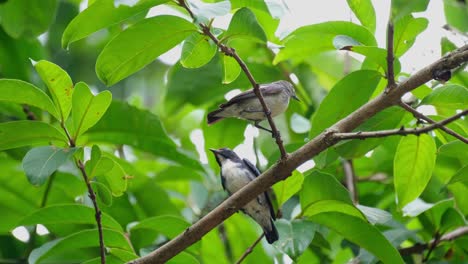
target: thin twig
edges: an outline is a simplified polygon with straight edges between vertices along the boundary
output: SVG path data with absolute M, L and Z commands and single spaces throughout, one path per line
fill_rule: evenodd
M 200 24 L 202 31 L 206 36 L 210 37 L 213 41 L 220 49 L 223 53 L 227 56 L 233 57 L 237 62 L 253 86 L 253 90 L 259 100 L 269 124 L 272 131 L 272 134 L 275 139 L 280 151 L 281 155 L 281 159 L 283 160 L 287 157 L 287 153 L 284 147 L 281 137 L 280 133 L 277 128 L 271 116 L 271 112 L 266 104 L 258 83 L 255 80 L 252 74 L 244 62 L 235 51 L 234 49 L 225 45 L 219 41 L 217 37 L 212 34 L 209 27 L 203 24 Z
M 376 173 L 376 174 L 366 177 L 361 178 L 357 178 L 357 181 L 360 182 L 384 182 L 388 180 L 388 178 L 386 174 L 382 173 Z
M 95 211 L 95 217 L 97 224 L 99 236 L 101 262 L 101 264 L 105 264 L 106 262 L 106 256 L 105 254 L 106 252 L 104 243 L 102 226 L 101 217 L 102 213 L 99 207 L 98 208 L 97 200 L 96 196 L 93 190 L 84 165 L 81 160 L 77 160 L 76 162 L 77 166 L 81 172 L 81 173 L 86 184 L 88 190 L 89 196 L 93 204 Z
M 346 186 L 347 188 L 350 193 L 351 198 L 354 204 L 358 204 L 359 202 L 358 194 L 356 186 L 356 177 L 352 160 L 344 160 L 343 162 L 344 174 L 345 172 Z
M 426 133 L 435 129 L 442 127 L 447 124 L 456 120 L 467 114 L 468 114 L 468 110 L 465 110 L 451 117 L 436 123 L 427 126 L 422 128 L 408 129 L 403 129 L 405 128 L 387 130 L 367 132 L 358 132 L 340 133 L 336 133 L 332 136 L 339 140 L 356 139 L 360 139 L 373 138 L 385 137 L 395 135 L 419 135 L 423 133 Z
M 423 114 L 419 112 L 415 109 L 413 108 L 409 105 L 401 101 L 399 105 L 407 111 L 411 113 L 412 113 L 415 118 L 423 120 L 431 124 L 435 124 L 437 122 Z M 466 138 L 449 128 L 445 126 L 442 126 L 438 128 L 458 139 L 466 144 L 468 144 L 468 138 Z
M 436 232 L 434 236 L 434 242 L 429 245 L 429 247 L 428 251 L 426 255 L 423 259 L 424 264 L 429 258 L 434 249 L 435 249 L 440 242 L 440 237 L 441 237 L 439 232 Z
M 246 250 L 236 262 L 236 264 L 240 264 L 253 250 L 255 247 L 261 240 L 264 236 L 264 233 L 262 233 L 254 242 L 251 246 L 249 246 Z
M 386 92 L 387 92 L 391 89 L 393 89 L 396 85 L 395 81 L 394 66 L 394 29 L 393 24 L 391 16 L 387 25 L 387 58 L 386 56 L 387 62 L 387 73 L 386 71 L 387 79 L 387 85 Z
M 458 228 L 444 235 L 438 239 L 434 239 L 427 243 L 423 244 L 418 243 L 410 247 L 399 249 L 400 254 L 403 255 L 408 255 L 420 253 L 427 249 L 436 247 L 443 242 L 450 241 L 451 241 L 460 237 L 468 234 L 468 226 L 465 226 Z

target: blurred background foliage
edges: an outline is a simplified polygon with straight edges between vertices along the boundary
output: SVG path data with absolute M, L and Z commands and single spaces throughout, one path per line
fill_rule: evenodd
M 132 8 L 141 9 L 86 37 L 79 38 L 71 34 L 66 42 L 64 31 L 86 6 L 81 0 L 7 0 L 0 3 L 0 78 L 24 80 L 48 92 L 31 61 L 48 60 L 62 67 L 75 83 L 84 81 L 94 93 L 109 89 L 114 99 L 102 120 L 83 135 L 81 145 L 86 147 L 83 155 L 89 157 L 91 144 L 98 143 L 101 151 L 121 167 L 128 177 L 126 190 L 117 196 L 98 178 L 94 186 L 100 207 L 109 218 L 105 237 L 110 263 L 121 263 L 147 253 L 174 237 L 211 210 L 227 196 L 221 187 L 218 167 L 208 148 L 228 147 L 236 150 L 264 170 L 279 159 L 279 151 L 269 135 L 239 120 L 230 119 L 208 127 L 204 116 L 226 100 L 226 94 L 235 89 L 246 90 L 251 86 L 245 75 L 227 62 L 223 55 L 208 48 L 213 53 L 197 57 L 207 62 L 156 59 L 142 69 L 109 87 L 99 80 L 96 70 L 97 57 L 110 41 L 128 28 L 144 20 L 155 3 L 162 4 L 179 16 L 189 19 L 187 13 L 171 1 L 133 1 L 89 0 L 87 4 L 108 6 L 101 16 L 123 14 Z M 420 196 L 419 203 L 403 210 L 395 201 L 393 161 L 401 138 L 393 137 L 371 141 L 342 143 L 315 158 L 315 165 L 295 171 L 293 177 L 274 186 L 284 219 L 277 222 L 281 240 L 274 247 L 263 241 L 244 262 L 249 263 L 287 263 L 292 260 L 299 263 L 345 263 L 357 256 L 364 264 L 377 262 L 375 256 L 350 241 L 359 237 L 358 225 L 348 240 L 338 229 L 324 227 L 321 218 L 306 217 L 304 201 L 321 200 L 313 195 L 323 195 L 333 200 L 349 193 L 335 186 L 344 183 L 343 161 L 352 160 L 359 190 L 359 203 L 369 209 L 358 207 L 368 219 L 374 214 L 375 226 L 395 247 L 427 242 L 439 235 L 464 225 L 468 209 L 466 170 L 466 145 L 437 130 L 433 137 L 438 149 L 437 159 L 429 182 Z M 252 33 L 257 40 L 234 38 L 228 41 L 247 64 L 257 82 L 266 83 L 282 79 L 294 81 L 301 103 L 292 102 L 286 113 L 275 119 L 288 151 L 293 152 L 338 119 L 382 91 L 386 84 L 381 50 L 357 48 L 353 51 L 366 56 L 365 60 L 336 49 L 340 45 L 337 35 L 347 34 L 364 46 L 376 46 L 374 35 L 376 16 L 370 1 L 342 1 L 343 9 L 348 3 L 362 26 L 340 23 L 304 26 L 282 39 L 275 35 L 282 13 L 287 12 L 286 2 L 231 0 L 226 13 L 234 13 L 244 7 L 248 7 L 255 16 L 261 31 Z M 31 186 L 20 164 L 29 146 L 0 151 L 0 212 L 0 263 L 98 263 L 97 237 L 91 207 L 81 176 L 71 161 L 62 166 L 41 187 Z M 244 214 L 236 214 L 174 259 L 172 263 L 233 263 L 258 237 L 262 230 Z M 411 13 L 425 11 L 428 1 L 417 1 L 415 5 L 393 0 L 397 46 L 397 58 L 407 51 L 431 18 L 414 18 Z M 445 104 L 427 97 L 441 83 L 435 82 L 414 91 L 413 104 L 435 106 L 435 120 L 452 115 L 466 100 L 467 71 L 455 71 L 449 84 L 464 87 L 461 98 L 450 97 Z M 467 259 L 468 238 L 464 237 L 436 248 L 430 257 L 436 263 L 461 263 Z M 387 109 L 361 129 L 385 129 L 417 125 L 411 115 L 398 109 Z M 464 1 L 444 0 L 444 13 L 450 29 L 466 37 L 468 9 Z M 0 100 L 0 122 L 27 120 L 22 105 Z M 200 21 L 226 9 L 226 2 L 204 1 L 191 4 Z M 447 126 L 465 136 L 468 132 L 468 125 L 465 118 Z M 38 108 L 30 107 L 38 120 L 53 123 L 52 117 Z M 448 38 L 442 38 L 441 55 L 457 47 Z M 424 255 L 405 256 L 406 263 L 419 263 Z M 339 82 L 346 95 L 329 93 Z M 319 2 L 303 4 L 305 8 L 320 8 Z M 87 24 L 98 23 L 101 17 L 95 15 Z M 312 177 L 324 177 L 324 182 L 314 183 Z M 329 197 L 326 187 L 337 192 Z M 321 105 L 328 93 L 330 103 Z M 185 67 L 190 63 L 200 64 L 195 68 Z M 363 102 L 351 100 L 353 93 Z M 338 113 L 348 103 L 351 108 Z M 403 78 L 408 75 L 402 71 L 398 77 Z M 303 42 L 294 36 L 306 37 Z

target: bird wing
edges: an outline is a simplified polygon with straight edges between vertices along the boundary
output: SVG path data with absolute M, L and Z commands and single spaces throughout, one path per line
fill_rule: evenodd
M 220 105 L 220 108 L 228 107 L 229 106 L 244 100 L 249 99 L 257 97 L 256 96 L 252 88 L 250 90 L 243 92 L 232 98 L 227 102 Z M 268 95 L 277 94 L 281 92 L 283 87 L 281 85 L 274 83 L 270 83 L 272 84 L 265 84 L 260 86 L 260 89 L 262 93 L 262 95 Z
M 244 164 L 248 167 L 250 171 L 254 174 L 255 178 L 259 176 L 261 173 L 256 166 L 252 164 L 249 160 L 245 159 L 243 159 Z M 269 208 L 270 214 L 274 221 L 275 219 L 276 221 L 276 215 L 273 208 L 272 203 L 269 196 L 267 192 L 264 192 L 263 194 L 265 198 L 267 205 Z M 261 203 L 260 200 L 259 203 Z
M 226 188 L 225 183 L 225 178 L 222 173 L 221 171 L 220 175 L 221 173 L 221 182 L 223 189 L 223 190 L 228 191 Z

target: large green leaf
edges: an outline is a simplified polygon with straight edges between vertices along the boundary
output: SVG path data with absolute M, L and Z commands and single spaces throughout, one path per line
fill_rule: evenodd
M 464 1 L 450 0 L 444 0 L 444 11 L 446 20 L 449 25 L 452 26 L 462 32 L 468 32 L 468 20 L 467 18 L 468 14 L 468 10 L 467 3 Z
M 95 225 L 96 223 L 94 208 L 79 204 L 61 204 L 59 205 L 54 205 L 42 208 L 35 211 L 21 220 L 18 224 L 21 225 L 29 225 L 42 224 L 46 226 L 51 226 L 59 224 L 90 224 Z M 103 212 L 102 217 L 102 223 L 103 227 L 119 231 L 123 231 L 121 225 L 109 215 Z
M 182 52 L 180 61 L 181 65 L 187 68 L 198 68 L 210 62 L 213 57 L 216 53 L 217 47 L 208 37 L 196 32 L 188 36 L 184 43 L 182 48 Z
M 432 106 L 455 110 L 467 108 L 468 104 L 468 88 L 466 87 L 454 84 L 448 84 L 437 88 L 431 93 L 422 100 L 421 105 L 434 105 Z
M 61 68 L 57 65 L 53 63 L 44 60 L 40 60 L 35 66 L 38 73 L 48 88 L 52 97 L 53 101 L 58 109 L 60 114 L 61 121 L 65 122 L 71 112 L 72 102 L 73 85 L 72 81 L 69 75 Z
M 363 26 L 364 26 L 369 29 L 370 33 L 375 33 L 376 25 L 376 16 L 374 8 L 371 1 L 369 0 L 347 0 L 348 5 L 359 20 Z
M 96 66 L 96 71 L 98 76 L 105 84 L 109 86 L 114 84 L 134 73 L 153 61 L 160 55 L 174 47 L 196 30 L 195 25 L 181 18 L 167 15 L 163 15 L 146 19 L 130 27 L 112 39 L 104 48 L 97 59 Z
M 74 137 L 75 139 L 80 135 L 86 131 L 100 120 L 106 111 L 110 104 L 112 100 L 112 94 L 108 91 L 104 91 L 94 96 L 91 92 L 88 86 L 84 82 L 80 82 L 75 85 L 75 90 L 73 93 L 72 101 L 72 105 L 73 113 L 72 113 L 74 129 Z
M 419 17 L 421 18 L 415 18 L 410 15 L 403 17 L 396 22 L 394 26 L 394 53 L 396 57 L 400 57 L 407 51 L 411 48 L 414 43 L 417 36 L 423 31 L 427 28 L 429 21 L 425 18 Z
M 384 263 L 404 263 L 399 253 L 383 235 L 379 230 L 364 220 L 356 217 L 341 213 L 333 212 L 328 212 L 315 215 L 310 217 L 311 220 L 334 230 L 350 241 L 369 251 L 377 257 Z
M 85 230 L 69 235 L 69 236 L 51 241 L 44 244 L 40 247 L 33 250 L 29 256 L 28 262 L 32 264 L 39 263 L 50 257 L 66 252 L 74 251 L 77 252 L 86 248 L 95 247 L 99 246 L 98 232 L 96 228 L 91 230 Z M 103 236 L 105 247 L 116 247 L 133 253 L 133 251 L 124 234 L 110 229 L 103 229 Z M 85 253 L 82 257 L 86 257 Z
M 1 24 L 6 33 L 15 38 L 22 36 L 33 38 L 45 32 L 54 19 L 58 0 L 28 1 L 30 0 L 15 0 L 13 1 L 8 1 L 0 6 L 0 10 Z
M 424 134 L 418 136 L 410 135 L 402 138 L 396 150 L 394 162 L 394 183 L 399 207 L 402 208 L 407 204 L 417 198 L 423 191 L 431 178 L 433 169 L 434 169 L 436 157 L 436 146 L 434 140 L 431 136 Z
M 54 142 L 60 144 L 67 143 L 68 141 L 65 135 L 59 130 L 45 122 L 24 120 L 26 121 L 17 121 L 0 123 L 0 150 L 10 149 L 25 146 L 37 144 L 47 144 L 50 142 Z
M 20 80 L 6 79 L 0 79 L 0 101 L 7 101 L 22 104 L 27 104 L 33 106 L 35 106 L 47 111 L 56 118 L 60 119 L 58 112 L 52 101 L 43 91 L 31 84 Z
M 131 232 L 138 229 L 147 229 L 154 230 L 166 236 L 171 239 L 181 233 L 191 225 L 185 221 L 178 217 L 170 215 L 166 215 L 164 216 L 160 216 L 148 218 L 145 219 L 130 228 Z
M 191 168 L 201 169 L 199 162 L 178 151 L 177 147 L 166 133 L 158 117 L 147 111 L 138 109 L 125 103 L 113 101 L 105 114 L 97 124 L 91 128 L 82 136 L 78 142 L 81 140 L 91 142 L 105 142 L 113 144 L 123 144 L 132 146 Z
M 298 28 L 290 34 L 283 40 L 284 46 L 276 56 L 274 60 L 275 64 L 283 60 L 292 59 L 295 61 L 301 61 L 312 55 L 320 53 L 325 51 L 334 50 L 333 39 L 338 35 L 345 35 L 354 39 L 365 46 L 377 46 L 377 42 L 371 32 L 365 27 L 348 22 L 337 21 L 323 23 L 305 26 Z
M 294 171 L 293 171 L 292 175 L 285 180 L 279 182 L 274 185 L 273 188 L 274 191 L 278 202 L 278 207 L 279 207 L 300 190 L 301 190 L 303 181 L 304 181 L 304 175 L 296 170 Z
M 363 62 L 362 69 L 368 69 L 377 70 L 381 68 L 386 72 L 387 70 L 387 60 L 386 58 L 387 54 L 386 50 L 378 47 L 360 46 L 354 46 L 350 48 L 350 50 L 359 54 L 366 56 L 366 60 Z M 401 65 L 399 59 L 395 57 L 394 64 L 394 73 L 397 74 L 401 71 Z
M 319 200 L 314 202 L 313 202 L 306 206 L 303 210 L 302 215 L 308 217 L 327 212 L 336 212 L 345 214 L 360 218 L 366 221 L 366 218 L 363 213 L 351 204 L 338 200 Z
M 405 0 L 392 0 L 391 3 L 391 14 L 394 21 L 399 19 L 414 12 L 421 12 L 426 10 L 429 2 L 429 0 L 413 0 L 409 1 Z
M 132 6 L 120 5 L 116 6 L 113 0 L 97 0 L 81 12 L 69 23 L 62 36 L 62 47 L 66 47 L 73 42 L 81 39 L 99 30 L 113 25 L 140 13 L 147 11 L 152 7 L 169 1 L 167 0 L 142 0 Z
M 235 38 L 242 38 L 251 39 L 263 43 L 265 43 L 267 39 L 265 33 L 262 28 L 259 24 L 254 14 L 249 8 L 243 7 L 236 12 L 231 20 L 231 21 L 227 30 L 223 36 L 223 40 L 229 40 Z
M 335 200 L 343 202 L 352 205 L 352 202 L 348 192 L 333 176 L 319 171 L 314 171 L 309 174 L 307 174 L 304 180 L 303 187 L 300 193 L 300 203 L 303 210 L 312 204 L 322 200 Z
M 34 185 L 41 185 L 46 182 L 50 175 L 53 173 L 71 157 L 72 157 L 76 150 L 76 148 L 64 149 L 53 146 L 43 146 L 29 150 L 28 152 L 24 157 L 22 164 L 23 168 L 30 183 Z
M 353 131 L 375 131 L 396 128 L 400 123 L 402 119 L 406 112 L 399 107 L 390 107 L 378 113 L 361 125 Z M 350 159 L 360 157 L 364 155 L 373 149 L 381 144 L 387 138 L 370 138 L 372 139 L 358 140 L 354 140 L 348 141 L 338 145 L 336 149 L 340 156 Z
M 286 254 L 294 260 L 301 256 L 303 252 L 307 249 L 309 245 L 312 241 L 314 237 L 315 231 L 317 225 L 306 220 L 299 220 L 299 219 L 290 221 L 283 219 L 281 219 L 277 221 L 276 220 L 275 224 L 278 230 L 279 236 L 279 240 L 275 243 L 275 247 L 282 252 Z
M 312 128 L 310 132 L 310 137 L 314 137 L 335 123 L 355 110 L 368 101 L 381 78 L 381 74 L 377 71 L 365 70 L 360 70 L 350 73 L 337 83 L 323 100 L 312 118 Z

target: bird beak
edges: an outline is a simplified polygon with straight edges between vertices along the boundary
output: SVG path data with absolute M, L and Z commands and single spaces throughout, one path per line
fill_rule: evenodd
M 209 150 L 213 152 L 215 155 L 219 154 L 219 150 L 210 148 Z
M 295 95 L 293 95 L 292 98 L 300 102 L 300 99 Z

